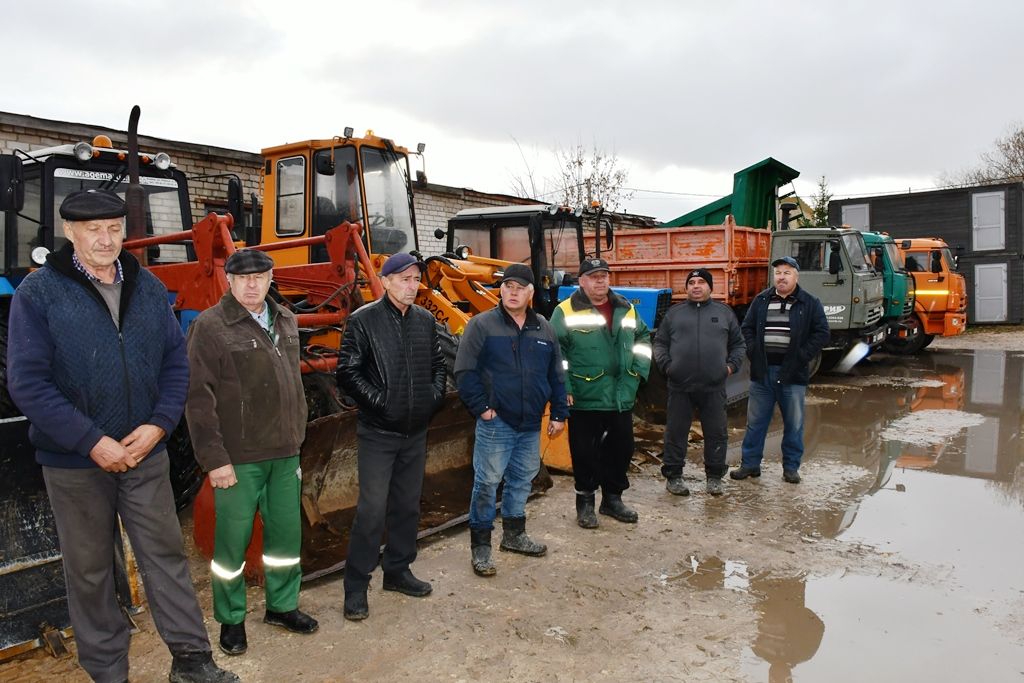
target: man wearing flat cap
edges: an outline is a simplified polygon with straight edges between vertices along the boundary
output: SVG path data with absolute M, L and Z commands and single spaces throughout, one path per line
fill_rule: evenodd
M 530 308 L 534 290 L 534 275 L 528 266 L 519 263 L 508 266 L 499 282 L 500 302 L 496 308 L 473 317 L 466 326 L 456 357 L 455 372 L 461 399 L 477 419 L 473 460 L 474 480 L 470 503 L 471 561 L 475 574 L 488 577 L 497 573 L 491 555 L 491 534 L 496 513 L 497 486 L 504 481 L 501 505 L 502 531 L 501 550 L 539 557 L 547 552 L 546 546 L 532 540 L 525 531 L 525 504 L 541 462 L 539 446 L 542 417 L 550 402 L 551 412 L 547 432 L 552 438 L 563 431 L 568 414 L 562 364 L 557 339 L 550 324 Z
M 337 370 L 338 387 L 354 399 L 359 408 L 357 428 L 359 496 L 349 543 L 344 579 L 344 618 L 357 621 L 368 617 L 367 589 L 372 573 L 379 563 L 381 541 L 386 530 L 387 542 L 381 562 L 384 590 L 421 598 L 431 593 L 432 585 L 415 577 L 410 568 L 416 557 L 416 546 L 425 463 L 427 426 L 445 398 L 447 371 L 433 317 L 427 310 L 415 304 L 424 263 L 407 252 L 391 255 L 381 267 L 380 280 L 386 292 L 380 299 L 357 310 L 349 317 L 343 336 Z
M 745 348 L 739 323 L 729 307 L 712 299 L 713 277 L 708 269 L 698 268 L 688 273 L 686 279 L 687 300 L 670 308 L 658 329 L 653 346 L 654 361 L 667 380 L 668 391 L 662 474 L 667 480 L 666 489 L 674 495 L 686 496 L 690 493 L 682 476 L 694 410 L 699 414 L 704 443 L 703 451 L 707 494 L 722 495 L 722 480 L 728 468 L 725 461 L 727 446 L 726 379 L 740 370 Z
M 188 329 L 188 353 L 192 371 L 186 413 L 197 461 L 207 474 L 214 491 L 216 521 L 213 558 L 211 564 L 214 616 L 221 625 L 219 646 L 228 655 L 239 655 L 247 651 L 244 560 L 257 508 L 263 521 L 263 564 L 266 600 L 265 623 L 306 635 L 318 629 L 317 621 L 298 609 L 301 535 L 300 509 L 301 475 L 299 452 L 305 433 L 307 410 L 300 370 L 299 338 L 295 316 L 267 296 L 271 285 L 273 260 L 262 251 L 247 249 L 234 252 L 225 264 L 229 288 L 218 304 L 201 313 Z
M 566 387 L 570 409 L 569 440 L 576 493 L 577 524 L 586 529 L 599 527 L 595 511 L 595 492 L 600 487 L 602 499 L 598 512 L 624 523 L 637 523 L 638 514 L 622 502 L 622 494 L 629 486 L 627 472 L 634 450 L 632 411 L 640 382 L 648 377 L 652 355 L 649 330 L 631 302 L 610 289 L 610 267 L 603 258 L 584 259 L 579 268 L 579 289 L 555 309 L 551 321 L 559 341 L 566 371 Z
M 804 407 L 806 386 L 809 381 L 809 364 L 821 351 L 830 338 L 829 326 L 820 300 L 798 286 L 799 264 L 792 256 L 786 256 L 774 260 L 771 265 L 774 286 L 759 293 L 748 309 L 741 327 L 751 368 L 751 380 L 747 409 L 747 429 L 743 440 L 741 466 L 730 472 L 730 478 L 737 480 L 760 477 L 765 440 L 775 405 L 779 405 L 784 427 L 782 444 L 783 478 L 786 483 L 797 484 L 801 481 L 799 470 L 803 454 Z
M 80 190 L 67 195 L 60 208 L 67 244 L 47 256 L 45 266 L 25 277 L 11 303 L 7 364 L 10 394 L 31 424 L 30 436 L 43 472 L 62 551 L 69 610 L 80 666 L 96 681 L 127 681 L 130 626 L 119 608 L 114 589 L 115 536 L 119 517 L 135 553 L 156 627 L 172 654 L 170 681 L 238 681 L 236 676 L 216 666 L 193 589 L 168 476 L 169 462 L 164 444 L 182 416 L 189 379 L 185 342 L 162 283 L 122 249 L 126 203 L 115 193 L 103 190 Z

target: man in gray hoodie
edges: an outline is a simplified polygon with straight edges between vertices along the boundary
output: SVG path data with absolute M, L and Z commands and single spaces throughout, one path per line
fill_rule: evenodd
M 686 277 L 687 301 L 671 307 L 658 329 L 653 345 L 654 361 L 668 381 L 667 417 L 662 473 L 667 479 L 666 489 L 674 495 L 687 496 L 689 491 L 682 478 L 689 433 L 694 410 L 698 412 L 704 438 L 704 461 L 708 494 L 722 495 L 722 478 L 728 469 L 725 460 L 727 445 L 726 378 L 740 369 L 745 352 L 744 338 L 734 313 L 728 306 L 712 300 L 712 276 L 708 270 L 702 268 L 691 271 Z

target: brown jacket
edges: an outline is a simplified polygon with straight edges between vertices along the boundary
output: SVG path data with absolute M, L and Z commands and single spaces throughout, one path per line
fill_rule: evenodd
M 249 463 L 298 454 L 305 432 L 307 410 L 300 372 L 298 331 L 295 316 L 268 299 L 277 341 L 276 348 L 269 336 L 228 291 L 217 305 L 201 313 L 190 326 L 186 345 L 192 372 L 185 412 L 197 462 L 205 472 L 229 464 Z

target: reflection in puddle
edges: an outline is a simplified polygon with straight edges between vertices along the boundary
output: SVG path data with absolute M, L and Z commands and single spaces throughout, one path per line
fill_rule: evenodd
M 670 580 L 684 579 L 690 586 L 700 590 L 711 590 L 722 588 L 743 592 L 749 592 L 750 582 L 747 565 L 744 561 L 728 560 L 723 561 L 717 557 L 713 557 L 701 560 L 695 555 L 689 555 L 690 569 L 682 574 L 671 578 Z
M 768 681 L 774 682 L 792 681 L 792 671 L 794 667 L 813 658 L 820 647 L 825 629 L 822 619 L 813 611 L 806 606 L 806 584 L 803 576 L 784 578 L 755 578 L 750 589 L 762 599 L 758 606 L 757 636 L 751 647 L 752 653 L 768 665 Z

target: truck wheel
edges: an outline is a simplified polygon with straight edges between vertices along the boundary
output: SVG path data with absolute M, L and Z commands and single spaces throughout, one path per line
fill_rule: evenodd
M 820 363 L 818 369 L 819 372 L 828 372 L 841 360 L 846 353 L 842 350 L 830 350 L 821 352 L 820 357 Z
M 0 304 L 0 419 L 20 416 L 21 414 L 11 398 L 7 390 L 7 365 L 8 315 L 8 306 L 5 302 Z
M 819 352 L 808 364 L 808 377 L 813 378 L 818 372 L 821 366 L 822 360 L 822 352 Z
M 884 346 L 885 350 L 891 353 L 901 355 L 913 355 L 918 353 L 934 339 L 934 335 L 928 335 L 920 333 L 909 341 L 901 340 L 895 337 L 886 339 Z

